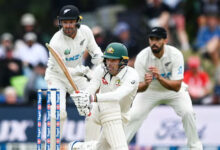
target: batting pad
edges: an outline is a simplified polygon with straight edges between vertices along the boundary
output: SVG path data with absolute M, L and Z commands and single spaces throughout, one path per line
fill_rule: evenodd
M 125 136 L 124 131 L 122 124 L 122 121 L 120 120 L 113 120 L 111 121 L 105 122 L 103 125 L 103 132 L 105 137 L 107 141 L 111 147 L 112 150 L 128 150 L 128 148 Z

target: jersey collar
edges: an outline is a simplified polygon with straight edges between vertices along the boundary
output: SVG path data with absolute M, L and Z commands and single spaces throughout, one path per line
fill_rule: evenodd
M 128 68 L 126 65 L 116 76 L 117 78 L 122 79 L 126 73 Z

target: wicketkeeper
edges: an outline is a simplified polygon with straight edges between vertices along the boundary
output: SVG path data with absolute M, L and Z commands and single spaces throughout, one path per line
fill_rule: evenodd
M 88 86 L 88 82 L 86 76 L 89 78 L 91 77 L 90 69 L 82 65 L 82 58 L 85 51 L 87 49 L 92 58 L 92 63 L 96 65 L 102 62 L 103 59 L 101 50 L 96 43 L 92 32 L 88 26 L 80 24 L 80 20 L 83 18 L 79 14 L 79 10 L 74 6 L 70 5 L 66 5 L 61 9 L 58 17 L 60 29 L 58 32 L 56 32 L 50 41 L 50 46 L 55 50 L 56 50 L 63 60 L 71 75 L 75 83 L 79 89 L 84 89 Z M 68 81 L 65 76 L 63 72 L 51 53 L 48 62 L 48 67 L 46 71 L 45 79 L 47 82 L 49 88 L 53 88 L 60 89 L 60 130 L 62 135 L 63 124 L 67 116 L 66 111 L 66 92 L 73 93 L 73 89 Z M 55 141 L 56 143 L 55 134 L 56 121 L 55 116 L 55 109 L 56 107 L 55 98 L 52 98 L 51 119 L 51 149 L 55 150 Z M 101 131 L 96 132 L 95 128 L 91 124 L 87 126 L 93 129 L 88 131 L 93 131 L 96 133 L 91 133 L 91 135 L 86 135 L 86 137 L 91 136 L 91 137 L 99 133 Z

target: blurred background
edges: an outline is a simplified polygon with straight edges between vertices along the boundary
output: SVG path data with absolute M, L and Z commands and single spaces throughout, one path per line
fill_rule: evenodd
M 44 78 L 45 70 L 47 66 L 48 51 L 43 44 L 49 42 L 54 33 L 59 30 L 57 23 L 57 16 L 60 9 L 63 5 L 71 4 L 78 7 L 83 18 L 81 23 L 89 26 L 92 30 L 96 41 L 103 51 L 108 44 L 113 41 L 123 42 L 129 50 L 129 65 L 133 66 L 137 54 L 144 48 L 148 46 L 147 34 L 150 28 L 154 26 L 162 26 L 168 30 L 168 44 L 174 45 L 183 53 L 185 61 L 185 69 L 184 80 L 189 86 L 189 91 L 197 117 L 197 124 L 200 137 L 204 145 L 204 149 L 220 150 L 220 119 L 217 114 L 220 114 L 220 4 L 220 0 L 112 0 L 6 0 L 0 0 L 0 97 L 0 150 L 24 150 L 36 149 L 36 144 L 37 89 L 47 88 Z M 151 113 L 136 136 L 130 144 L 130 149 L 140 150 L 149 149 L 167 150 L 186 149 L 186 140 L 182 126 L 181 121 L 169 107 L 164 106 L 160 106 Z M 68 120 L 65 124 L 66 128 L 65 134 L 63 139 L 64 143 L 74 140 L 83 140 L 84 136 L 84 118 L 78 116 L 77 111 L 69 96 L 67 95 Z M 84 60 L 85 65 L 92 67 L 89 56 L 85 55 Z M 62 149 L 66 149 L 66 144 L 62 144 Z

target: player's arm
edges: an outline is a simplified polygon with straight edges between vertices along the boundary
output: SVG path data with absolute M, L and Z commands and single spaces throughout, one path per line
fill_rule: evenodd
M 54 71 L 57 72 L 64 74 L 63 73 L 63 72 L 61 68 L 59 66 L 57 62 L 51 53 L 50 51 L 49 53 L 48 68 L 49 68 Z M 49 44 L 51 48 L 55 50 L 59 55 L 62 59 L 63 57 L 63 54 L 61 53 L 62 49 L 61 51 L 58 40 L 56 36 L 53 36 L 52 39 L 51 39 Z M 61 60 L 65 61 L 63 59 Z
M 150 67 L 149 69 L 152 73 L 153 75 L 160 83 L 162 85 L 166 88 L 170 90 L 172 90 L 178 92 L 180 90 L 183 77 L 184 69 L 184 63 L 182 54 L 179 52 L 180 53 L 176 53 L 176 55 L 175 59 L 172 60 L 172 64 L 173 64 L 171 73 L 171 77 L 168 79 L 161 76 L 159 72 L 158 68 L 154 67 Z
M 138 80 L 138 76 L 136 76 L 138 75 L 134 76 L 134 78 L 130 78 L 128 79 L 121 85 L 116 90 L 109 92 L 96 94 L 96 97 L 98 102 L 105 101 L 105 102 L 108 101 L 119 101 L 125 97 L 129 94 L 134 90 L 138 91 L 137 90 L 139 81 Z
M 142 92 L 146 90 L 147 89 L 149 85 L 145 82 L 140 82 L 138 88 L 138 92 Z
M 159 81 L 161 85 L 162 85 L 166 88 L 170 90 L 172 90 L 178 92 L 181 86 L 182 80 L 183 79 L 179 80 L 170 80 L 165 78 L 160 75 L 158 68 L 154 67 L 150 67 L 149 69 L 152 73 L 154 77 L 155 78 Z
M 139 82 L 138 91 L 138 92 L 142 92 L 146 90 L 151 82 L 152 82 L 153 77 L 152 74 L 148 73 L 146 73 L 145 76 L 145 78 L 143 82 Z
M 97 44 L 95 40 L 92 32 L 91 29 L 90 30 L 87 26 L 86 31 L 87 31 L 86 34 L 87 32 L 88 42 L 87 49 L 91 57 L 92 57 L 91 62 L 95 65 L 96 65 L 100 64 L 103 60 L 102 55 L 103 57 L 103 54 L 100 48 Z
M 127 84 L 125 84 L 125 85 L 118 88 L 114 91 L 111 92 L 101 93 L 96 94 L 96 97 L 98 102 L 109 101 L 119 101 L 125 97 L 135 89 L 135 86 L 131 86 Z
M 96 67 L 94 71 L 94 77 L 90 80 L 89 85 L 86 89 L 87 92 L 92 95 L 96 95 L 95 94 L 100 87 L 102 78 L 103 73 L 104 75 L 104 70 L 101 65 L 100 65 Z
M 138 91 L 136 92 L 141 92 L 145 91 L 148 87 L 151 81 L 149 77 L 149 75 L 147 75 L 145 67 L 145 65 L 143 63 L 142 53 L 141 53 L 137 55 L 135 62 L 134 67 L 137 72 L 139 76 L 140 81 L 138 87 Z M 147 77 L 146 79 L 146 74 L 147 76 Z

